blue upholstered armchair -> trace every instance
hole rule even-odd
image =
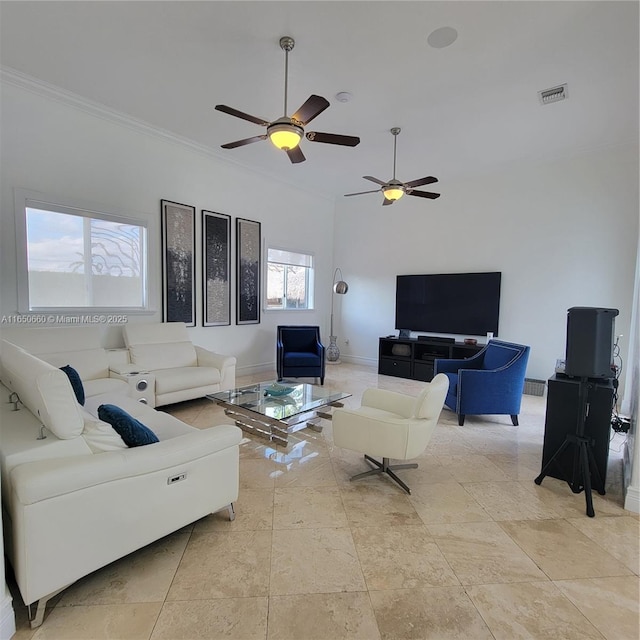
[[[287,377],[319,377],[322,386],[325,378],[325,346],[321,343],[319,326],[278,326],[276,351],[277,371],[278,380]]]
[[[449,379],[449,389],[444,404],[458,414],[458,422],[461,427],[467,415],[505,414],[510,415],[513,425],[517,426],[530,347],[491,339],[486,347],[469,359],[436,359],[434,364],[435,374],[444,373]]]

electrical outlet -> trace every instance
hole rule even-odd
[[[344,341],[345,346],[346,345],[349,345],[349,340],[347,337]]]

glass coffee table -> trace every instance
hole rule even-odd
[[[287,380],[281,380],[276,383],[272,381],[257,383],[207,395],[206,397],[224,407],[225,414],[233,418],[237,426],[248,432],[265,438],[277,444],[287,446],[289,434],[308,427],[318,431],[322,428],[317,422],[320,418],[331,419],[331,412],[319,410],[328,407],[343,407],[341,400],[348,398],[352,394],[339,392],[314,385]],[[292,390],[282,395],[269,395],[269,391],[274,391],[274,384],[277,388],[286,387]]]

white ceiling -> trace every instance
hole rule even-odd
[[[362,175],[391,179],[393,154],[391,127],[399,125],[397,178],[406,181],[433,174],[441,182],[428,188],[445,193],[447,182],[457,177],[482,173],[515,162],[542,161],[604,146],[638,141],[638,2],[484,1],[390,2],[243,2],[151,2],[0,2],[0,62],[3,67],[59,87],[207,147],[221,157],[331,196],[374,188]],[[332,105],[307,126],[307,130],[356,135],[363,141],[356,149],[302,141],[307,161],[295,166],[266,140],[233,150],[219,149],[223,143],[264,133],[262,127],[213,110],[219,102],[271,121],[283,115],[284,55],[278,44],[281,35],[292,35],[297,43],[289,58],[289,115],[313,93],[326,97]],[[442,25],[456,28],[459,38],[449,48],[430,48],[427,36]],[[568,82],[568,100],[541,107],[536,92]],[[350,91],[354,98],[346,104],[334,99],[339,91]]]

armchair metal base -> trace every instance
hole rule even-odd
[[[510,415],[513,426],[519,426],[518,417],[518,415],[510,414],[512,415]],[[464,424],[465,418],[465,414],[458,414],[458,422],[459,426],[463,426]]]
[[[418,463],[411,463],[389,466],[389,458],[383,458],[381,463],[378,461],[365,454],[363,458],[376,467],[374,469],[355,475],[350,478],[351,481],[357,480],[366,477],[382,473],[386,473],[409,494],[411,494],[411,490],[393,471],[399,469],[418,468]]]

